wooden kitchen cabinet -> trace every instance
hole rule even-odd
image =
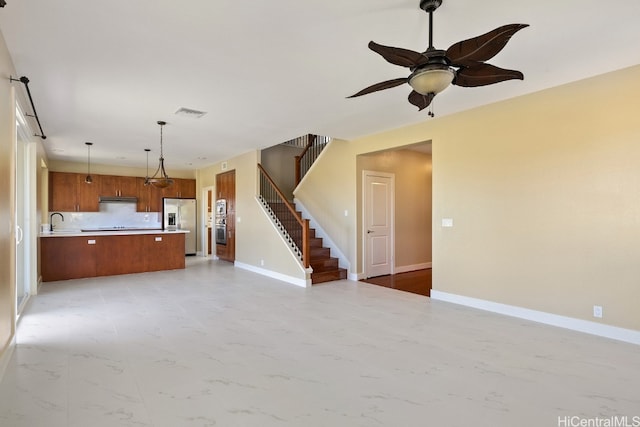
[[[164,189],[163,190],[163,197],[172,198],[196,198],[196,181],[192,179],[186,179],[174,178],[174,184]]]
[[[76,180],[76,174],[69,173],[49,172],[49,211],[56,211],[73,212],[77,210]]]
[[[112,235],[60,236],[42,237],[40,241],[42,282],[102,276],[106,276],[185,268],[185,233],[174,233],[124,234]]]
[[[120,197],[137,197],[137,181],[136,177],[124,176],[102,175],[100,179],[101,181],[101,189],[100,194],[101,196]]]
[[[95,212],[99,211],[99,204],[98,200],[100,195],[101,179],[101,175],[92,175],[93,183],[89,184],[85,183],[86,174],[55,172],[49,172],[49,211],[76,212]]]
[[[174,184],[166,189],[160,189],[152,185],[144,185],[145,178],[125,176],[101,175],[92,175],[93,183],[88,185],[84,182],[86,174],[59,172],[49,172],[49,211],[72,212],[99,212],[99,196],[120,197],[137,197],[137,212],[162,212],[162,197],[183,198],[196,198],[196,179],[174,179]]]
[[[185,235],[182,233],[161,233],[163,234],[145,235],[145,246],[147,254],[156,254],[147,257],[146,264],[146,271],[156,271],[172,269],[181,269],[185,268]]]
[[[45,238],[41,238],[41,272],[43,281],[52,281],[92,277],[96,276],[97,272],[96,267],[96,237],[67,237]]]
[[[96,272],[97,276],[105,276],[136,273],[145,271],[145,239],[148,235],[139,235],[113,236],[97,236],[97,258],[99,261],[96,267]]]
[[[152,185],[144,185],[145,178],[136,178],[137,190],[137,195],[138,199],[137,204],[137,212],[162,212],[162,190]]]

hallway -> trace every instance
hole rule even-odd
[[[13,427],[216,426],[481,426],[558,426],[558,416],[637,416],[640,402],[636,387],[640,382],[640,347],[436,301],[423,296],[359,282],[339,281],[304,289],[236,268],[231,263],[191,258],[185,270],[45,283],[29,304],[18,328],[18,343],[0,387],[0,425]]]

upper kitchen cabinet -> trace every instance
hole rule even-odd
[[[137,188],[136,177],[104,175],[101,178],[101,191],[100,196],[131,197],[137,197],[138,193]]]
[[[90,184],[85,183],[86,174],[55,172],[49,172],[49,211],[76,212],[95,212],[99,211],[99,205],[98,201],[101,189],[101,175],[92,175],[93,182]]]
[[[137,204],[137,212],[162,212],[162,190],[152,185],[145,185],[145,178],[136,178],[137,186],[137,195],[138,199]]]
[[[180,179],[174,178],[174,184],[162,190],[163,197],[174,198],[196,198],[196,181],[192,179]]]

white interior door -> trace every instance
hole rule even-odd
[[[369,171],[363,171],[364,199],[363,203],[364,219],[363,223],[364,227],[363,234],[364,238],[365,276],[370,277],[393,274],[394,246],[394,174]]]

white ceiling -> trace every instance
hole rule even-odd
[[[369,41],[423,52],[428,45],[428,15],[418,8],[419,0],[286,0],[257,1],[223,0],[115,0],[111,1],[63,0],[9,0],[0,13],[0,26],[19,76],[27,76],[39,117],[47,137],[45,145],[50,158],[86,162],[86,141],[93,141],[92,162],[130,166],[145,166],[145,148],[151,148],[155,163],[159,152],[159,119],[169,122],[163,130],[167,171],[204,167],[256,148],[264,148],[309,133],[349,139],[431,119],[406,101],[411,88],[407,85],[353,99],[345,97],[378,81],[407,76],[409,70],[389,64],[366,47]],[[451,87],[436,97],[434,106],[437,117],[640,63],[640,24],[640,0],[560,0],[521,1],[505,0],[445,0],[435,14],[434,45],[440,49],[508,23],[527,23],[530,27],[518,32],[491,64],[522,71],[526,78],[479,88]],[[173,115],[180,106],[208,112],[200,119]],[[596,99],[593,108],[604,107]]]

